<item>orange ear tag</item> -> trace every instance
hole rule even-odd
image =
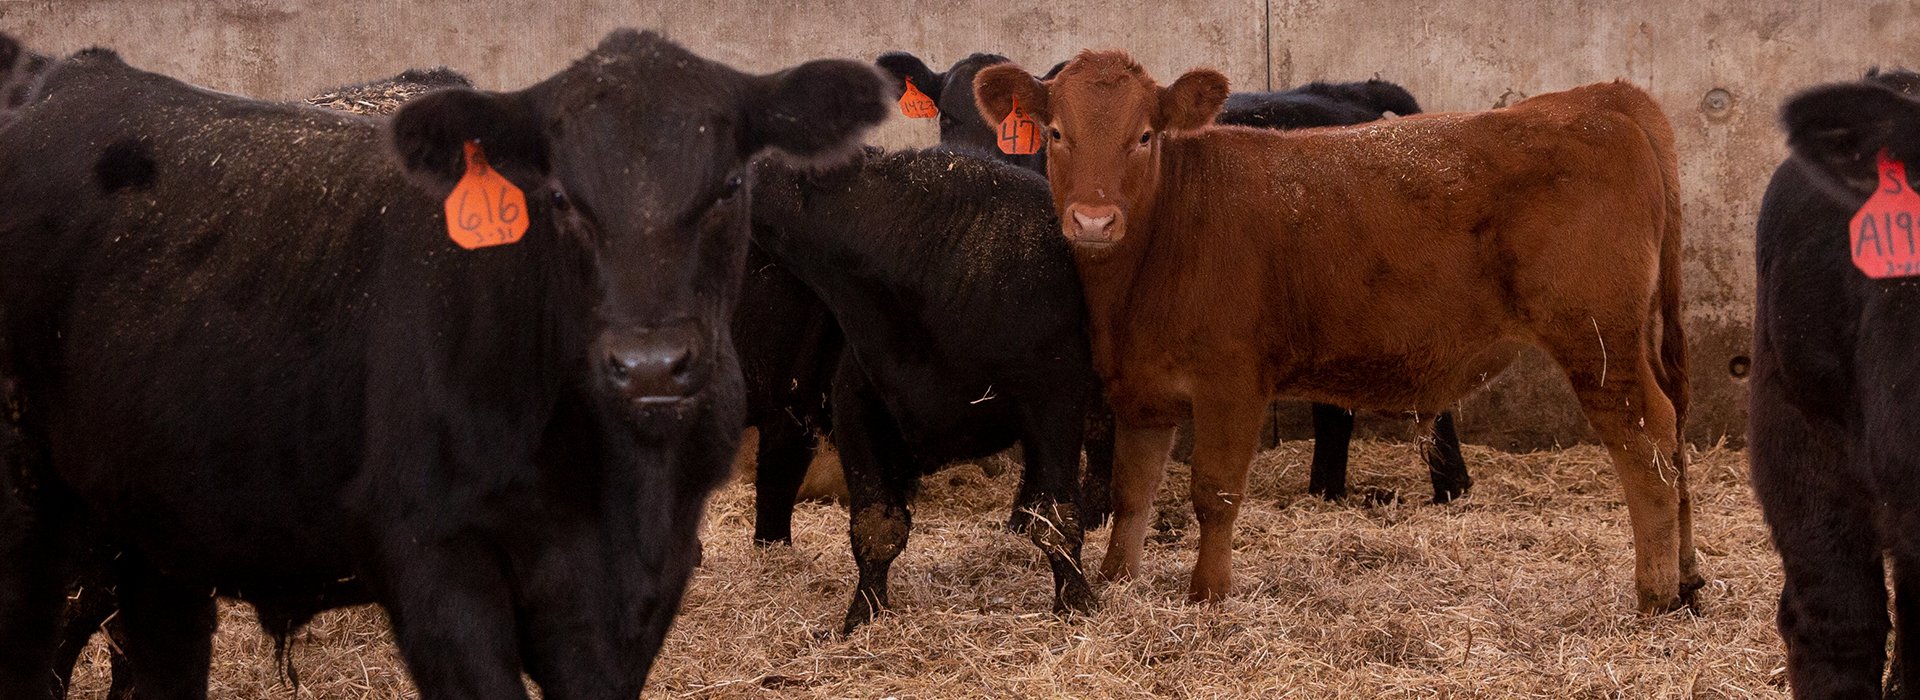
[[[1012,101],[1012,109],[999,125],[998,138],[998,147],[1005,153],[1012,155],[1026,155],[1038,152],[1041,144],[1039,124],[1021,109],[1016,98]]]
[[[936,103],[928,96],[919,90],[910,79],[905,79],[906,88],[898,103],[902,114],[908,118],[919,119],[929,119],[937,117],[938,111]]]
[[[444,202],[448,234],[455,243],[468,250],[484,247],[518,242],[529,226],[525,197],[521,190],[489,166],[484,153],[477,141],[469,141],[464,144],[466,172]]]
[[[1883,149],[1878,155],[1879,187],[1850,221],[1850,242],[1854,264],[1870,278],[1879,279],[1920,275],[1920,218],[1920,196],[1908,184],[1905,165]]]

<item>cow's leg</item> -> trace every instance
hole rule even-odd
[[[850,542],[859,573],[857,588],[843,622],[843,635],[868,621],[889,605],[888,578],[891,563],[906,547],[911,526],[910,504],[918,483],[918,471],[894,421],[879,396],[856,367],[844,362],[835,379],[834,411],[836,426],[833,436],[849,490]]]
[[[1131,577],[1138,574],[1146,532],[1154,516],[1153,502],[1163,477],[1175,430],[1174,425],[1156,425],[1148,423],[1130,423],[1124,418],[1117,418],[1115,437],[1115,463],[1112,486],[1113,524],[1100,572],[1102,580],[1113,581]]]
[[[0,651],[0,698],[56,698],[65,691],[52,669],[59,613],[62,604],[64,556],[56,523],[29,511],[19,494],[0,490]]]
[[[63,689],[70,687],[72,674],[79,658],[96,632],[100,631],[117,610],[114,593],[109,588],[110,579],[103,570],[94,575],[81,576],[68,593],[53,665],[59,687]],[[110,646],[110,659],[115,685],[130,684],[126,660],[117,647]],[[116,620],[111,636],[125,636]]]
[[[1575,334],[1550,348],[1566,372],[1588,420],[1610,454],[1625,494],[1633,534],[1637,607],[1644,612],[1665,612],[1684,605],[1681,566],[1679,470],[1676,414],[1672,403],[1657,382],[1636,324],[1606,325],[1615,332],[1597,336],[1603,322],[1596,321],[1593,332]]]
[[[207,698],[212,642],[216,626],[216,601],[210,588],[181,582],[128,554],[116,568],[115,597],[119,610],[113,631],[116,643],[125,656],[133,684],[132,695],[143,700],[167,699],[196,700]]]
[[[817,434],[802,422],[783,417],[778,417],[759,426],[755,473],[755,529],[753,540],[757,545],[791,544],[791,524],[796,497],[814,455],[817,444]]]
[[[375,584],[387,612],[397,646],[423,700],[485,699],[490,700],[527,700],[520,672],[521,664],[511,588],[494,545],[462,538],[426,539],[395,529],[391,531],[380,556],[382,574]]]
[[[1085,534],[1078,513],[1078,486],[1080,451],[1085,429],[1085,412],[1078,401],[1055,401],[1035,406],[1029,403],[1023,405],[1023,434],[1024,480],[1034,485],[1034,502],[1029,506],[1031,519],[1026,533],[1048,561],[1054,577],[1055,613],[1089,612],[1098,604],[1079,563]]]
[[[1115,459],[1115,419],[1111,408],[1103,399],[1087,413],[1084,439],[1086,462],[1081,484],[1081,512],[1087,531],[1106,524],[1112,512],[1113,471]]]
[[[1202,393],[1194,399],[1195,447],[1192,465],[1191,497],[1200,529],[1199,552],[1189,591],[1192,600],[1218,600],[1230,593],[1232,548],[1235,521],[1245,496],[1249,467],[1258,445],[1267,397],[1257,394],[1233,395],[1223,390]]]
[[[1433,503],[1447,503],[1467,493],[1472,483],[1462,454],[1451,411],[1443,411],[1436,417],[1429,438],[1421,441],[1422,451],[1429,468],[1429,473],[1434,492]]]
[[[1815,426],[1770,383],[1767,358],[1756,352],[1751,414],[1750,461],[1753,487],[1781,560],[1784,580],[1777,615],[1778,629],[1787,649],[1788,681],[1797,698],[1875,697],[1880,689],[1888,627],[1882,545],[1875,526],[1874,495],[1858,481],[1838,425]]]
[[[1308,492],[1330,500],[1338,500],[1346,496],[1350,442],[1355,422],[1354,412],[1332,404],[1313,403],[1311,409],[1314,443]]]

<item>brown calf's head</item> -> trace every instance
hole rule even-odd
[[[1045,129],[1048,160],[1047,173],[1065,237],[1082,248],[1105,248],[1123,240],[1129,221],[1148,214],[1160,184],[1162,148],[1167,135],[1201,129],[1210,124],[1230,91],[1225,77],[1213,69],[1192,70],[1169,86],[1161,87],[1124,52],[1082,51],[1050,80],[1040,81],[1015,64],[1002,64],[983,69],[975,79],[976,98],[981,115],[991,124],[1000,124],[1016,104]]]

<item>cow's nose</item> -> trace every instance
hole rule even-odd
[[[629,399],[645,403],[672,402],[691,396],[705,386],[708,361],[704,336],[693,322],[681,322],[657,327],[608,333],[604,340],[606,377],[615,388]]]
[[[1118,208],[1110,205],[1099,206],[1075,206],[1071,215],[1083,239],[1098,241],[1111,239],[1110,225],[1117,219]]]

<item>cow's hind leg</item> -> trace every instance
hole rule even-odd
[[[1080,450],[1085,428],[1085,414],[1078,402],[1056,401],[1035,407],[1030,403],[1023,406],[1023,432],[1024,480],[1035,485],[1034,502],[1028,507],[1031,518],[1026,532],[1048,561],[1054,577],[1055,613],[1089,612],[1098,604],[1079,562],[1085,533],[1078,512],[1078,485]]]
[[[0,651],[0,697],[8,698],[51,698],[64,691],[52,667],[63,592],[61,571],[63,564],[62,540],[54,524],[30,511],[18,495],[0,489]]]
[[[132,682],[132,696],[144,700],[201,700],[207,697],[212,642],[216,627],[216,601],[210,588],[188,584],[164,575],[129,553],[116,568],[116,601],[119,609],[114,640],[125,656]]]
[[[1081,514],[1087,530],[1096,529],[1107,523],[1112,513],[1112,494],[1116,444],[1115,419],[1112,409],[1102,398],[1097,405],[1087,412],[1084,435],[1085,459],[1085,470],[1081,480]]]
[[[1473,483],[1466,466],[1451,411],[1443,411],[1436,417],[1429,438],[1421,441],[1422,451],[1429,468],[1429,474],[1434,493],[1433,502],[1437,504],[1447,503],[1466,494]]]
[[[755,468],[755,529],[753,540],[756,545],[791,544],[791,525],[796,497],[815,453],[817,435],[807,424],[784,417],[777,417],[760,425]]]
[[[1343,498],[1347,490],[1350,442],[1355,423],[1354,412],[1332,404],[1312,403],[1311,410],[1314,443],[1308,492],[1331,501]]]
[[[906,547],[911,526],[910,503],[918,484],[918,471],[893,419],[878,396],[857,367],[844,363],[836,378],[834,405],[836,428],[833,438],[841,456],[841,463],[849,490],[850,542],[858,570],[858,584],[841,629],[843,635],[870,621],[881,610],[889,607],[888,578],[891,564]]]
[[[1199,552],[1188,594],[1194,600],[1217,600],[1226,596],[1231,590],[1232,543],[1237,515],[1245,496],[1250,463],[1258,445],[1267,397],[1260,395],[1238,396],[1219,391],[1195,397],[1194,402],[1195,445],[1190,493],[1200,530]]]
[[[1603,336],[1580,334],[1551,348],[1569,377],[1587,419],[1608,450],[1625,494],[1633,536],[1637,606],[1642,612],[1665,612],[1683,606],[1681,559],[1679,471],[1684,465],[1675,461],[1678,447],[1676,417],[1671,401],[1660,388],[1636,334],[1630,331]]]
[[[1113,581],[1131,577],[1137,574],[1141,562],[1146,531],[1154,516],[1153,502],[1165,473],[1167,459],[1172,445],[1174,425],[1131,424],[1121,419],[1116,421],[1115,442],[1115,463],[1112,483],[1113,523],[1100,571],[1102,580]]]
[[[1839,425],[1816,427],[1771,384],[1766,356],[1756,352],[1751,414],[1750,461],[1753,487],[1782,563],[1783,581],[1776,621],[1787,650],[1788,683],[1797,697],[1876,697],[1880,690],[1888,628],[1882,542],[1877,533],[1872,495],[1857,479],[1861,471],[1850,466]]]

